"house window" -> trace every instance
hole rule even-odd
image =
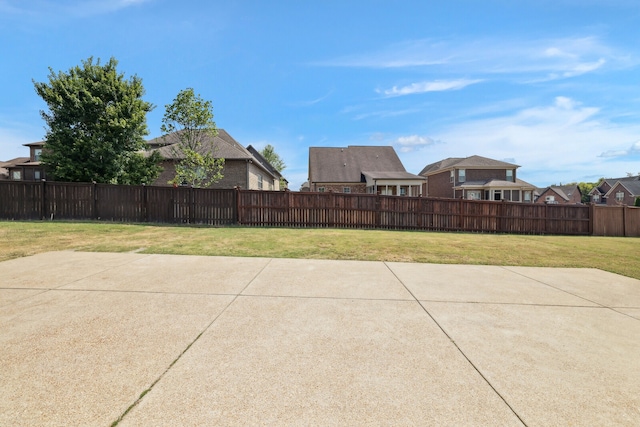
[[[479,190],[468,190],[467,193],[467,199],[470,200],[480,200],[481,198],[481,191]]]
[[[502,191],[500,190],[494,190],[494,195],[493,200],[496,201],[500,201],[502,198]]]
[[[35,149],[34,152],[34,161],[38,162],[41,159],[42,149]]]
[[[407,192],[407,188],[405,187],[400,187],[400,196],[406,196]]]
[[[465,169],[462,169],[458,170],[458,178],[459,182],[465,182],[466,180],[466,171]]]
[[[545,198],[545,202],[547,203],[551,203],[552,205],[555,201],[555,196],[551,195],[552,196],[546,196]]]
[[[39,170],[35,170],[34,173],[34,179],[36,180],[40,180],[41,178],[41,172]]]
[[[262,175],[258,174],[257,176],[258,180],[258,189],[261,190],[263,189],[263,179]]]
[[[616,192],[616,201],[621,202],[624,200],[625,193],[623,192]]]
[[[454,170],[451,170],[450,173],[450,182],[453,183],[454,181],[455,174]]]
[[[318,187],[318,192],[325,192],[325,187]]]
[[[503,190],[503,198],[504,200],[511,201],[511,190]]]
[[[532,192],[530,191],[525,191],[524,194],[524,202],[531,202],[531,198]]]
[[[13,180],[22,180],[22,178],[21,171],[12,171],[12,175],[11,175]]]
[[[343,187],[343,193],[351,193],[351,188],[349,187]]]
[[[506,170],[506,181],[513,182],[514,182],[514,177],[513,170]]]
[[[600,195],[596,195],[598,194],[592,196],[592,201],[596,203],[600,201]]]

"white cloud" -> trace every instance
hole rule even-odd
[[[424,136],[414,135],[404,136],[397,138],[393,143],[398,146],[401,152],[411,152],[416,150],[416,148],[433,145],[437,142],[428,137]]]
[[[605,58],[600,58],[598,61],[589,63],[579,63],[575,64],[572,68],[564,72],[563,75],[565,77],[573,77],[581,75],[589,72],[594,71],[602,67],[606,62]]]
[[[628,149],[616,150],[609,150],[601,153],[598,157],[609,158],[620,158],[624,157],[633,156],[640,154],[640,139],[634,143]]]
[[[599,155],[599,157],[610,158],[621,157],[625,156],[629,154],[628,150],[607,150],[609,151],[604,152]]]
[[[394,45],[377,52],[347,56],[315,63],[320,66],[373,68],[397,68],[418,67],[442,70],[452,73],[470,73],[487,75],[498,74],[518,75],[524,77],[526,81],[539,81],[574,77],[606,67],[621,68],[638,63],[638,59],[621,54],[597,37],[568,37],[555,39],[538,39],[534,40],[520,39],[441,40],[414,40]]]
[[[394,86],[390,89],[378,92],[388,96],[400,96],[412,94],[431,92],[439,91],[458,90],[470,85],[483,81],[478,79],[473,80],[469,79],[461,79],[459,80],[445,80],[425,81],[411,84],[411,85],[400,87]]]
[[[418,171],[428,164],[449,157],[467,157],[475,154],[499,160],[509,158],[521,166],[519,177],[539,186],[555,183],[587,180],[586,177],[619,176],[637,165],[637,160],[629,158],[629,154],[640,154],[640,140],[627,150],[613,149],[603,152],[604,148],[620,146],[630,140],[637,140],[640,130],[640,125],[621,125],[607,119],[600,108],[583,105],[570,98],[559,96],[549,105],[520,109],[514,113],[491,118],[466,121],[432,133],[429,138],[438,141],[437,145],[414,146],[415,152],[403,152],[401,158],[408,171]]]

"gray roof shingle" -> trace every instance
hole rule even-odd
[[[499,169],[506,169],[517,168],[520,166],[514,164],[496,160],[476,155],[464,158],[447,158],[425,166],[419,175],[425,175],[430,174],[451,168],[476,168]]]
[[[202,144],[202,150],[205,151],[213,150],[215,156],[227,159],[253,159],[252,154],[232,137],[223,129],[218,129],[218,134],[213,137],[207,135],[203,137]],[[167,136],[162,136],[148,141],[149,147],[155,147],[165,159],[179,159],[185,157],[181,150],[180,150],[176,134],[171,134]]]
[[[338,183],[361,182],[363,171],[379,174],[380,172],[391,173],[407,173],[395,151],[392,146],[350,146],[346,147],[309,147],[309,174],[313,182],[334,182]]]

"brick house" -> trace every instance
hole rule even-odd
[[[620,205],[634,206],[636,198],[640,197],[640,176],[606,179],[601,180],[596,187],[593,188],[589,194],[591,199],[592,203],[611,205],[613,206]]]
[[[29,147],[30,151],[29,157],[20,157],[4,162],[0,162],[0,179],[6,179],[18,181],[39,181],[46,178],[46,173],[44,167],[40,161],[40,159],[45,141],[23,144],[25,147]]]
[[[347,147],[309,147],[309,172],[308,191],[371,194],[409,196],[422,196],[422,186],[424,178],[407,172],[392,146],[349,146]]]
[[[426,178],[424,193],[429,197],[452,198],[461,198],[473,200],[493,200],[498,201],[503,200],[516,202],[533,203],[536,187],[517,178],[516,172],[518,165],[474,155],[466,158],[448,158],[425,166],[419,175]]]
[[[281,190],[280,186],[282,175],[251,147],[247,149],[240,144],[223,129],[218,129],[218,134],[214,137],[207,137],[203,142],[204,149],[213,151],[216,157],[221,157],[225,159],[225,164],[222,172],[223,178],[217,183],[213,184],[210,188],[219,189],[231,189],[237,187],[242,189],[259,190]],[[175,177],[175,163],[181,156],[175,136],[169,135],[156,138],[148,141],[151,150],[159,151],[164,160],[161,162],[162,172],[152,185],[170,186],[169,181]]]
[[[582,194],[578,186],[574,184],[575,185],[555,186],[551,186],[541,191],[541,192],[535,203],[540,204],[582,204]]]

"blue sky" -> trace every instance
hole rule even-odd
[[[307,177],[309,146],[393,145],[408,171],[416,174],[426,165],[445,158],[478,155],[519,164],[518,177],[539,186],[640,173],[640,8],[635,0],[501,0],[430,2],[423,1],[329,0],[317,1],[75,0],[0,0],[1,79],[0,114],[0,161],[27,154],[22,144],[42,140],[45,132],[39,111],[46,107],[34,90],[32,80],[46,82],[50,67],[55,71],[65,71],[91,56],[105,61],[114,56],[122,73],[141,77],[146,90],[145,99],[157,106],[148,116],[149,138],[159,136],[164,107],[183,89],[189,87],[213,103],[216,123],[244,145],[273,145],[287,164],[284,174],[296,190]]]

